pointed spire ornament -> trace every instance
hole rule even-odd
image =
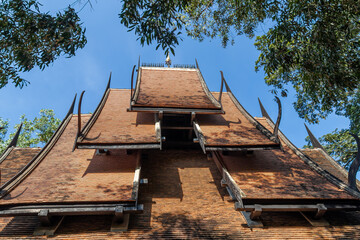
[[[170,54],[168,53],[165,63],[169,68],[171,64]]]

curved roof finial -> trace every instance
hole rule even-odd
[[[325,152],[325,150],[320,143],[312,133],[309,128],[308,128],[306,124],[304,124],[309,136],[310,140],[312,144],[313,148],[320,148],[324,150]]]
[[[16,147],[17,143],[20,133],[23,123],[21,123],[14,136],[8,147],[8,148],[12,147]]]
[[[269,119],[270,120],[271,119],[264,107],[260,99],[258,97],[258,100],[260,107],[262,115],[262,117],[265,117]]]

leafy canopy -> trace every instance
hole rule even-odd
[[[43,144],[47,143],[60,124],[60,119],[56,118],[53,110],[49,109],[42,109],[39,114],[41,116],[36,117],[32,120],[28,120],[25,115],[21,116],[20,120],[23,124],[20,136],[19,136],[17,144],[18,147],[33,147]],[[0,117],[0,127],[3,127],[0,130],[0,154],[4,151],[10,142],[13,138],[20,124],[19,124],[14,127],[14,131],[10,134],[9,139],[5,140],[6,134],[8,130],[9,122],[4,120]]]
[[[342,165],[346,168],[348,168],[351,162],[355,159],[357,151],[357,146],[354,138],[349,134],[350,132],[360,134],[360,91],[357,91],[354,95],[349,104],[345,110],[344,116],[350,120],[350,124],[349,129],[340,129],[342,130],[335,129],[333,132],[326,134],[319,138],[319,140],[327,152]],[[308,148],[311,147],[310,139],[306,137],[307,143],[304,147]]]
[[[121,22],[139,37],[141,44],[156,42],[166,52],[173,52],[173,47],[179,44],[182,34],[182,30],[189,36],[201,41],[206,38],[221,38],[224,48],[229,42],[233,43],[236,36],[244,34],[249,37],[257,35],[255,45],[260,52],[256,65],[256,70],[263,68],[266,75],[265,80],[267,84],[273,87],[273,92],[286,96],[288,87],[293,87],[296,92],[297,101],[293,104],[301,117],[312,123],[317,122],[320,118],[324,118],[334,110],[343,114],[357,90],[360,83],[360,3],[356,0],[287,0],[283,1],[271,0],[254,1],[250,0],[205,0],[183,1],[123,0],[123,6],[120,14]],[[261,36],[256,33],[260,26],[267,28],[267,32]]]
[[[85,47],[86,42],[85,31],[75,10],[69,6],[69,7],[53,16],[49,14],[40,11],[40,3],[36,0],[1,0],[0,9],[0,89],[6,85],[11,81],[15,86],[21,88],[29,83],[28,81],[19,76],[19,72],[25,72],[29,71],[35,67],[39,67],[42,70],[60,56],[73,57],[77,49]]]

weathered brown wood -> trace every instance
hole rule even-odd
[[[245,220],[246,220],[248,227],[252,229],[253,228],[262,228],[264,227],[262,222],[259,220],[252,220],[250,217],[251,213],[250,212],[246,212],[242,211],[241,213]]]
[[[268,212],[279,212],[286,211],[284,212],[297,211],[304,211],[321,212],[319,215],[323,214],[325,209],[325,211],[334,211],[341,210],[356,211],[360,209],[360,205],[340,204],[266,204],[268,205],[263,204],[259,204],[261,207],[263,212],[267,211]],[[235,207],[237,211],[252,211],[255,209],[255,205],[244,205],[242,206],[238,204],[237,203]]]
[[[56,206],[46,206],[48,207],[40,206],[23,206],[22,208],[16,207],[5,210],[0,210],[0,217],[15,216],[37,216],[41,210],[48,210],[48,214],[52,216],[80,215],[113,215],[116,207],[121,205],[119,204],[98,204],[100,205],[76,206],[78,205]],[[124,208],[124,213],[141,213],[143,210],[143,204],[138,204],[134,207],[135,201],[131,207],[129,204],[122,205]]]
[[[204,153],[206,153],[205,144],[206,144],[205,137],[204,137],[199,125],[198,124],[195,120],[193,123],[193,127],[195,134],[196,135],[200,145]]]
[[[262,206],[257,204],[256,203],[253,211],[251,211],[250,218],[252,220],[258,220],[262,212]]]
[[[135,170],[133,183],[132,196],[131,195],[132,200],[135,200],[137,204],[139,188],[140,181],[141,167],[141,152],[138,152],[138,154],[136,166],[136,170]]]
[[[124,207],[122,206],[117,206],[115,207],[114,220],[118,222],[122,222],[124,219]]]
[[[279,145],[267,146],[263,146],[259,145],[257,148],[257,146],[251,147],[246,146],[242,147],[212,147],[210,146],[206,147],[206,151],[250,151],[263,150],[267,150],[280,149],[280,147]]]
[[[319,219],[323,217],[323,216],[327,210],[327,209],[324,204],[317,204],[318,208],[318,209],[315,216],[314,217],[315,219]]]
[[[198,114],[222,114],[226,113],[222,110],[220,108],[219,110],[215,109],[195,109],[175,108],[165,108],[145,107],[138,107],[132,106],[132,108],[131,109],[127,109],[128,112],[142,112],[157,113],[161,111],[162,111],[165,113],[180,113],[187,114],[192,112],[196,112]]]
[[[135,144],[111,145],[78,145],[77,148],[80,149],[120,149],[160,149],[160,143],[158,144]]]
[[[40,221],[40,223],[44,226],[50,226],[51,224],[51,217],[49,213],[49,210],[45,209],[43,209],[38,213],[38,217]]]

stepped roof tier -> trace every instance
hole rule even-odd
[[[25,226],[23,237],[28,237],[29,228],[36,235],[56,235],[60,238],[100,238],[111,237],[123,239],[154,238],[256,238],[278,238],[345,237],[358,238],[360,226],[360,193],[347,184],[344,170],[338,165],[330,164],[330,156],[324,157],[313,150],[298,150],[278,128],[281,117],[281,106],[279,102],[278,120],[274,124],[261,104],[263,117],[252,117],[236,99],[222,75],[222,86],[220,92],[209,92],[198,68],[171,68],[138,66],[138,76],[135,89],[112,89],[109,82],[102,99],[93,114],[81,114],[81,96],[77,115],[73,114],[74,103],[53,137],[39,153],[23,168],[1,187],[0,198],[0,216],[5,217],[0,224],[0,235],[15,234],[14,226]],[[342,226],[350,221],[339,222],[339,216],[352,218],[352,225]],[[108,230],[128,232],[103,234]],[[249,228],[264,228],[253,232]],[[87,217],[85,222],[79,215]],[[280,225],[283,231],[277,231]]]
[[[212,113],[216,114],[223,113],[220,102],[211,94],[198,68],[173,68],[151,67],[139,67],[135,89],[131,99],[130,111],[138,111],[157,112],[161,111],[166,112],[185,112],[206,113]]]
[[[100,103],[98,108],[84,127],[81,135],[77,141],[77,148],[84,148],[112,149],[116,148],[121,149],[134,148],[138,149],[155,148],[161,148],[159,121],[153,114],[149,113],[128,112],[127,109],[129,105],[130,90],[126,89],[112,89],[108,88],[105,93],[104,97]]]

